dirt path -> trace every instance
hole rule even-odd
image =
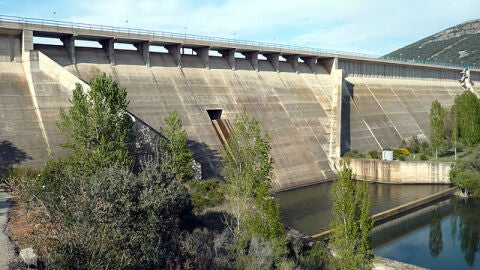
[[[8,212],[13,202],[7,200],[11,197],[11,196],[2,189],[0,189],[0,246],[0,270],[8,269],[8,265],[10,261],[14,259],[14,249],[12,244],[6,234],[6,226],[8,219]]]

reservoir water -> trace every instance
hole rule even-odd
[[[384,243],[374,249],[374,254],[388,258],[431,269],[454,269],[458,270],[467,269],[480,269],[480,200],[467,200],[455,198],[432,206],[433,210],[428,213],[412,218],[405,217],[405,222],[391,226],[387,229],[388,233],[383,233],[382,239],[375,241]]]
[[[332,194],[331,192],[332,182],[321,184],[279,193],[275,195],[281,206],[281,213],[284,224],[300,231],[305,234],[313,235],[329,229],[332,218]],[[398,185],[378,184],[369,184],[369,188],[371,199],[371,214],[375,214],[392,208],[427,196],[444,190],[449,189],[449,185]]]

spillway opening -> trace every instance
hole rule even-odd
[[[206,110],[210,118],[210,120],[216,120],[221,119],[222,111],[222,109],[208,109]]]

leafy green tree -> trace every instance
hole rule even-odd
[[[170,157],[169,159],[169,169],[176,179],[180,180],[182,182],[186,182],[193,179],[193,156],[187,144],[188,140],[187,133],[183,129],[183,124],[176,110],[175,110],[164,119],[166,127],[161,129],[163,134],[167,137],[168,141],[162,141],[162,147]]]
[[[451,119],[452,117],[451,124],[451,142],[454,148],[455,158],[456,161],[457,159],[457,150],[459,142],[460,137],[459,124],[459,114],[458,110],[455,105],[452,105],[451,110]]]
[[[456,110],[458,123],[459,137],[463,145],[472,146],[479,142],[480,142],[480,102],[476,95],[469,91],[465,91],[462,95],[456,96],[454,104],[454,110]]]
[[[444,122],[445,112],[440,103],[436,100],[432,102],[430,113],[430,141],[431,145],[435,150],[435,157],[438,158],[438,148],[442,146],[443,141],[444,129]]]
[[[249,241],[254,237],[259,237],[273,242],[273,257],[278,257],[285,252],[286,241],[284,228],[281,221],[279,204],[270,195],[272,167],[273,160],[270,156],[270,139],[268,135],[262,136],[260,129],[259,122],[253,118],[249,118],[244,110],[234,119],[228,144],[222,155],[224,163],[223,175],[225,179],[227,191],[227,197],[229,201],[233,218],[228,225],[234,236],[233,252],[237,258],[247,253]]]
[[[131,142],[132,120],[128,114],[126,109],[129,103],[126,99],[127,95],[126,88],[120,87],[110,76],[103,74],[90,80],[90,90],[86,91],[79,83],[73,91],[73,98],[70,99],[71,107],[68,111],[61,109],[60,114],[61,120],[58,124],[60,131],[65,135],[66,141],[64,146],[73,150],[74,155],[79,163],[83,165],[83,170],[93,172],[95,168],[102,167],[106,167],[114,163],[130,166],[132,162],[129,152],[129,143]]]
[[[333,218],[332,227],[334,231],[331,238],[331,244],[335,251],[337,256],[333,258],[335,266],[339,269],[369,269],[371,265],[373,256],[372,254],[370,230],[373,226],[373,222],[369,211],[370,201],[367,183],[356,182],[348,159],[340,162],[341,170],[338,171],[338,178],[334,181],[333,188]]]

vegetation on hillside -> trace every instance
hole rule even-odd
[[[463,65],[466,66],[480,66],[480,51],[477,46],[480,42],[480,20],[475,20],[454,26],[416,42],[399,49],[384,56],[386,58],[400,58],[405,60],[418,61],[418,60],[442,63]]]

